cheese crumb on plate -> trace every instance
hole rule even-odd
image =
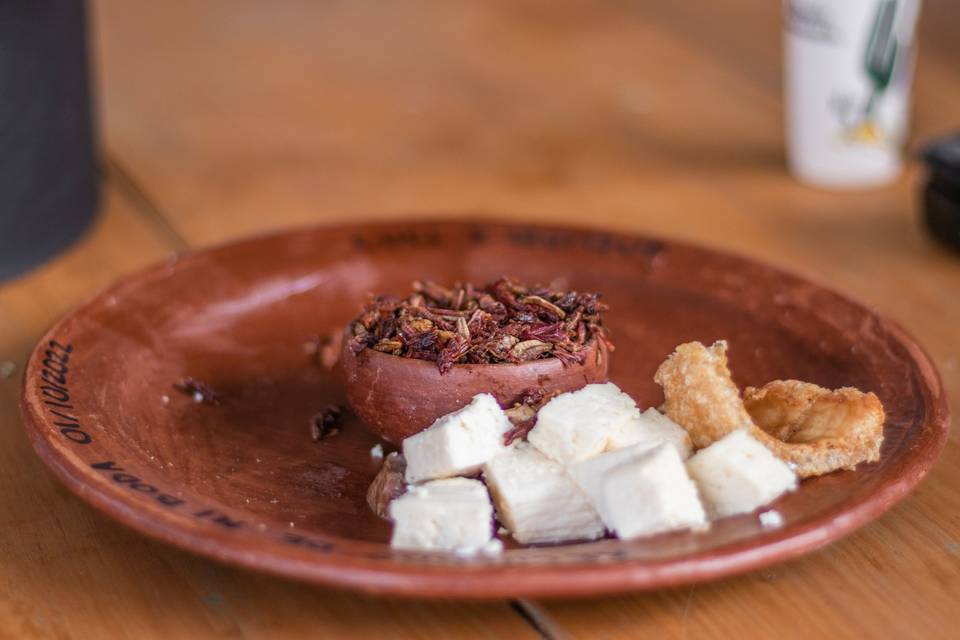
[[[766,529],[773,529],[781,527],[784,522],[783,516],[777,510],[768,510],[760,513],[758,517],[762,527]]]

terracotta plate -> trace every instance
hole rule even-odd
[[[22,405],[29,434],[39,455],[68,486],[93,506],[143,533],[219,560],[308,581],[376,592],[436,597],[570,596],[654,588],[715,578],[790,558],[826,544],[871,521],[907,493],[932,465],[947,436],[947,406],[939,378],[929,358],[898,326],[838,294],[756,262],[693,247],[614,233],[472,223],[427,222],[308,230],[259,238],[189,255],[123,279],[63,319],[44,337],[27,366]],[[790,376],[830,387],[852,385],[878,393],[888,413],[881,462],[809,481],[775,505],[786,518],[783,529],[762,531],[754,515],[721,520],[706,534],[679,533],[631,542],[608,540],[576,545],[509,549],[500,557],[468,560],[422,553],[392,552],[387,543],[390,528],[368,510],[363,495],[378,466],[368,453],[377,440],[357,419],[347,420],[338,436],[317,444],[309,441],[308,419],[328,404],[343,402],[343,389],[303,349],[310,337],[343,326],[370,292],[405,292],[413,279],[486,281],[506,272],[534,282],[565,278],[573,288],[602,291],[611,308],[607,318],[616,347],[610,377],[646,406],[662,401],[652,376],[657,365],[680,341],[729,339],[733,374],[742,386]],[[185,375],[208,381],[223,396],[220,406],[200,405],[171,386]]]

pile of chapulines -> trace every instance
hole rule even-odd
[[[506,276],[482,287],[457,282],[451,289],[429,281],[413,283],[414,292],[407,297],[375,296],[365,305],[362,313],[351,324],[352,337],[349,344],[352,351],[358,354],[366,348],[403,357],[435,361],[441,373],[447,372],[454,364],[515,363],[552,357],[559,359],[565,365],[584,362],[585,346],[592,340],[602,341],[612,351],[603,327],[601,315],[607,308],[596,293],[567,292],[540,286],[528,287]]]

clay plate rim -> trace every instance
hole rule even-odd
[[[924,349],[895,321],[880,317],[890,334],[907,352],[919,375],[925,410],[924,421],[912,446],[895,451],[908,459],[901,476],[883,483],[873,494],[852,506],[842,505],[820,513],[811,520],[764,535],[691,554],[679,559],[622,561],[610,563],[522,566],[430,566],[331,555],[319,556],[300,549],[270,549],[264,554],[244,538],[174,521],[161,509],[144,509],[119,485],[107,483],[61,443],[50,438],[39,395],[31,395],[28,381],[37,375],[48,341],[68,327],[82,312],[109,296],[162,274],[173,274],[200,255],[240,244],[265,242],[310,231],[337,230],[365,231],[397,226],[397,221],[352,225],[307,227],[260,235],[178,255],[173,264],[168,260],[122,277],[77,305],[44,334],[24,368],[20,405],[27,434],[38,456],[73,493],[101,512],[147,536],[218,561],[317,584],[355,589],[374,594],[452,599],[496,599],[512,597],[579,597],[627,591],[651,590],[716,579],[781,562],[822,547],[871,522],[904,497],[930,470],[946,443],[950,411],[940,375]],[[868,314],[877,315],[866,306],[815,281],[740,255],[643,235],[643,239],[732,259],[778,276],[809,283],[840,298]],[[407,223],[452,226],[468,223],[511,226],[498,220],[467,217],[460,219],[413,218]],[[558,231],[579,233],[599,231],[587,227],[521,225]],[[641,237],[637,234],[613,232],[623,237]]]

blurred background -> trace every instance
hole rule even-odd
[[[160,243],[160,252],[213,243],[278,227],[398,216],[480,215],[634,230],[698,240],[790,262],[791,243],[825,242],[824,251],[847,253],[877,237],[888,261],[910,248],[921,178],[914,161],[893,185],[852,194],[823,193],[798,185],[786,171],[783,97],[783,23],[792,3],[746,0],[715,2],[401,2],[92,2],[88,8],[95,119],[103,181],[105,219],[124,217],[132,229],[128,242]],[[906,142],[907,155],[914,155],[920,144],[960,126],[960,48],[956,44],[960,15],[953,0],[927,0],[920,23],[913,124]],[[779,228],[784,246],[771,247],[759,240],[771,224]]]
[[[201,244],[282,225],[383,216],[400,212],[471,212],[518,214],[547,222],[588,223],[601,210],[611,225],[702,238],[689,227],[707,205],[718,222],[715,233],[748,236],[769,208],[806,210],[812,199],[818,208],[847,209],[851,201],[792,188],[785,170],[781,77],[782,5],[769,1],[729,0],[713,3],[677,2],[261,2],[96,3],[92,4],[105,162],[167,218],[174,231]],[[934,0],[923,7],[914,127],[907,148],[960,125],[960,50],[954,45],[959,17],[953,0]],[[877,219],[887,209],[906,204],[890,192],[874,194]],[[783,189],[778,203],[763,203],[773,189]],[[798,234],[814,221],[798,221]]]

